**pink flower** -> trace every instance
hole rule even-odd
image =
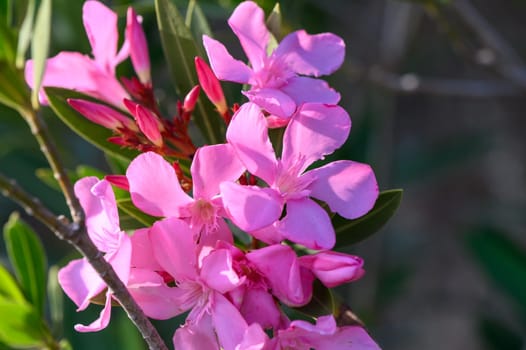
[[[159,155],[149,152],[140,155],[131,162],[126,173],[132,200],[139,209],[153,216],[185,218],[198,233],[202,230],[206,232],[219,231],[224,232],[223,239],[231,235],[222,218],[222,205],[219,195],[219,186],[222,181],[236,181],[244,171],[244,167],[237,158],[231,146],[227,144],[220,144],[202,147],[195,154],[191,169],[193,184],[193,198],[186,194],[182,189],[173,167]]]
[[[83,10],[83,22],[92,49],[93,59],[78,52],[61,52],[57,55],[47,60],[45,72],[42,85],[66,88],[80,91],[120,107],[124,107],[122,100],[130,97],[115,76],[115,69],[118,64],[128,57],[130,48],[128,39],[117,53],[118,34],[117,23],[117,15],[99,1],[89,0],[84,3]],[[28,84],[33,87],[33,63],[30,59],[25,66],[25,76]],[[47,99],[42,89],[40,93],[40,99],[42,103],[47,103]],[[133,21],[129,20],[130,26]],[[137,50],[133,47],[132,51]]]
[[[88,177],[80,180],[75,184],[75,193],[79,200],[86,216],[86,226],[89,236],[98,249],[105,254],[104,258],[110,263],[123,283],[127,284],[130,273],[130,264],[132,253],[132,246],[129,236],[119,228],[119,220],[115,198],[110,185],[106,180],[99,180],[94,177]],[[60,270],[58,276],[59,282],[65,292],[78,307],[77,311],[82,311],[89,305],[90,301],[106,289],[106,285],[85,258],[71,261],[68,265]],[[109,323],[111,312],[111,292],[107,290],[105,306],[101,312],[100,317],[88,326],[78,324],[74,328],[80,332],[98,331],[105,328]]]
[[[279,330],[275,340],[273,350],[287,349],[304,350],[314,349],[319,350],[380,350],[380,348],[372,339],[363,328],[356,326],[347,326],[338,328],[332,315],[319,317],[314,325],[308,322],[299,320],[291,322],[290,326],[284,330]]]
[[[282,118],[287,118],[292,115],[299,105],[306,102],[337,104],[341,96],[327,85],[326,81],[302,76],[306,75],[316,77],[334,72],[343,62],[345,51],[344,41],[339,37],[330,33],[311,35],[302,30],[288,34],[271,54],[267,56],[267,51],[270,39],[270,34],[265,24],[264,11],[251,1],[244,1],[237,7],[228,22],[231,28],[239,39],[250,63],[250,67],[244,63],[233,58],[221,43],[204,35],[203,40],[213,71],[219,79],[251,85],[251,89],[243,93],[252,101],[270,113]]]
[[[342,145],[346,139],[350,128],[350,118],[341,107],[316,104],[304,104],[293,117],[285,132],[283,142],[283,151],[280,159],[276,157],[268,136],[268,130],[265,118],[256,104],[248,103],[240,107],[227,130],[227,138],[248,171],[266,182],[270,188],[257,188],[231,183],[223,183],[220,187],[224,206],[234,223],[257,238],[269,243],[277,243],[285,238],[313,249],[331,249],[335,243],[335,234],[328,213],[314,201],[310,197],[326,202],[331,210],[348,219],[352,219],[362,216],[372,208],[378,195],[378,186],[373,172],[369,165],[345,160],[333,162],[316,169],[304,172],[315,161],[321,159]],[[252,196],[259,195],[264,191],[266,206],[270,210],[255,212],[246,204]],[[260,227],[271,225],[262,230],[256,231],[250,223],[256,217]],[[286,207],[286,216],[278,221],[285,203]]]

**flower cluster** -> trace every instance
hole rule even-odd
[[[200,58],[196,58],[196,67],[201,86],[227,125],[225,143],[195,148],[186,130],[200,89],[195,87],[180,106],[178,114],[173,120],[161,117],[153,96],[146,42],[139,18],[131,8],[128,12],[125,43],[117,54],[116,15],[98,1],[90,0],[84,4],[84,23],[93,51],[93,59],[80,53],[64,52],[48,60],[44,85],[71,88],[100,99],[101,103],[79,99],[69,100],[71,106],[92,121],[113,130],[115,134],[109,141],[142,151],[129,165],[125,175],[111,176],[101,180],[94,177],[83,178],[76,183],[75,192],[85,212],[87,232],[148,317],[164,320],[188,312],[185,324],[174,332],[173,342],[176,349],[380,349],[363,328],[356,326],[338,327],[332,315],[318,317],[315,324],[290,318],[284,309],[304,306],[311,301],[315,279],[330,288],[358,279],[364,274],[362,258],[332,250],[337,240],[330,216],[334,212],[347,219],[355,219],[367,213],[373,206],[378,195],[378,187],[373,171],[368,165],[346,160],[336,161],[317,167],[315,163],[342,146],[349,134],[351,123],[348,113],[337,104],[340,97],[326,82],[315,77],[332,73],[343,63],[345,46],[342,39],[331,33],[311,35],[301,30],[290,34],[269,54],[270,33],[265,25],[263,11],[252,1],[242,2],[227,21],[241,43],[250,64],[234,59],[220,42],[208,37],[203,38],[211,68]],[[99,318],[89,325],[76,325],[75,329],[82,332],[102,330],[110,321],[112,294],[85,259],[78,259],[60,270],[59,282],[67,294],[82,311],[94,300],[103,300],[105,305]],[[156,219],[153,225],[128,232],[121,229],[112,184],[127,190],[135,207]],[[250,85],[243,93],[249,100],[243,105],[228,109],[218,78]],[[129,55],[138,77],[120,82],[115,77],[115,66]],[[283,137],[273,144],[269,136],[270,128],[284,128]],[[190,170],[185,173],[174,159],[191,159]],[[26,76],[30,85],[31,65],[26,66]]]

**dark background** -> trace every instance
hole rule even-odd
[[[338,290],[384,349],[406,350],[481,349],[524,349],[526,345],[526,275],[525,270],[526,232],[526,99],[526,5],[525,1],[460,0],[456,1],[334,0],[287,0],[281,2],[284,21],[284,33],[304,27],[310,33],[333,32],[341,36],[347,44],[347,56],[342,68],[326,80],[342,95],[341,105],[350,113],[353,124],[349,141],[339,153],[339,157],[370,163],[375,170],[381,189],[404,188],[404,196],[397,214],[378,234],[348,250],[365,258],[367,275],[360,280]],[[35,175],[36,169],[47,166],[23,120],[12,111],[0,106],[0,168],[58,213],[67,212],[59,194],[42,183]],[[72,329],[73,323],[90,322],[97,317],[98,309],[76,314],[72,303],[66,300],[65,333],[76,349],[142,349],[142,343],[119,309],[114,308],[111,327],[97,334],[77,334]],[[62,50],[90,52],[81,21],[82,1],[54,0],[52,56]],[[156,25],[153,1],[136,1],[133,6],[143,15],[149,42],[156,95],[167,110],[173,108],[176,100],[169,82]],[[48,111],[47,119],[69,168],[85,163],[108,171],[101,153],[71,133]],[[227,43],[236,57],[242,57],[239,45],[225,23],[236,1],[199,1],[218,39]],[[35,223],[45,244],[51,265],[71,256],[71,249]],[[0,224],[4,224],[11,211],[19,209],[7,199],[0,197]],[[128,3],[124,1],[105,1],[124,15]],[[163,332],[169,340],[176,325],[164,322]],[[258,1],[270,13],[274,1]],[[127,76],[132,74],[128,63],[118,69]],[[175,1],[184,12],[185,1]]]

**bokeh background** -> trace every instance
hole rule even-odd
[[[341,36],[347,44],[347,55],[342,69],[326,79],[342,96],[341,104],[350,113],[353,124],[349,141],[339,153],[340,157],[370,163],[375,170],[381,189],[404,188],[404,196],[397,214],[380,232],[348,250],[365,258],[367,274],[363,279],[338,290],[383,348],[398,350],[430,350],[457,349],[515,350],[526,349],[526,43],[526,2],[518,0],[499,1],[487,0],[286,0],[281,2],[285,32],[304,28],[311,33],[331,31]],[[60,194],[44,184],[35,174],[47,165],[23,120],[13,111],[0,105],[0,171],[14,178],[58,214],[67,212]],[[71,327],[77,322],[92,322],[100,310],[95,306],[77,315],[72,303],[65,298],[65,319],[63,333],[76,349],[144,349],[142,341],[121,311],[115,308],[110,328],[95,334],[77,334]],[[81,20],[82,1],[54,0],[52,55],[64,50],[90,53]],[[168,78],[156,24],[153,1],[137,1],[132,4],[143,17],[149,42],[156,96],[167,111],[173,110],[176,99]],[[48,110],[47,120],[68,166],[72,169],[83,163],[109,172],[101,153],[69,131]],[[240,47],[225,21],[238,0],[199,0],[217,38],[233,48],[234,56],[242,57]],[[75,253],[38,224],[27,218],[37,229],[45,245],[50,265],[60,264]],[[21,210],[7,199],[0,197],[0,225],[4,224],[12,210]],[[158,323],[166,339],[171,339],[176,321]],[[130,1],[103,1],[123,15]],[[257,1],[269,12],[275,1]],[[5,265],[5,246],[0,242],[0,257]],[[175,0],[183,14],[187,1]],[[130,66],[125,64],[119,70],[131,76]]]

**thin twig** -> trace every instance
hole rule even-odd
[[[496,65],[496,69],[506,78],[525,89],[526,89],[526,65],[519,55],[513,48],[491,25],[477,10],[468,0],[456,0],[451,2],[452,7],[463,20],[487,47],[494,51],[497,55]]]
[[[132,297],[123,283],[119,278],[111,265],[105,260],[103,255],[92,242],[87,233],[85,226],[80,226],[74,222],[73,223],[63,216],[59,217],[55,216],[51,211],[41,204],[39,200],[26,193],[15,181],[0,174],[0,192],[5,196],[12,199],[19,204],[28,214],[33,216],[43,223],[61,239],[65,240],[71,244],[84,256],[110,289],[137,328],[148,345],[150,350],[167,350],[166,346],[155,328],[151,323],[142,310]]]

